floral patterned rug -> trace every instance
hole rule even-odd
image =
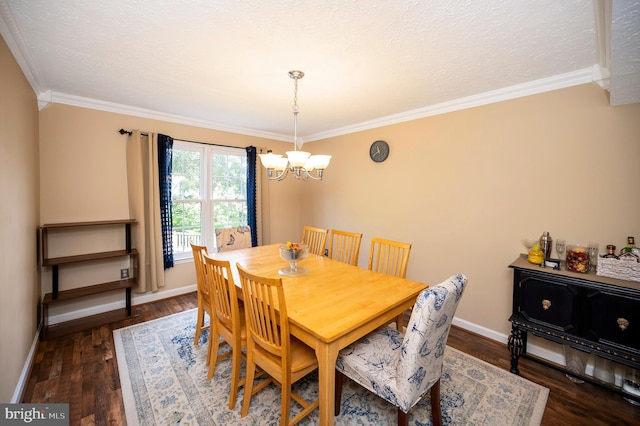
[[[277,387],[270,385],[253,397],[247,418],[240,417],[243,389],[239,391],[236,407],[228,411],[231,364],[230,356],[218,363],[212,380],[207,380],[206,354],[208,333],[204,331],[198,346],[193,345],[196,317],[195,309],[113,331],[127,421],[128,425],[277,425],[280,417],[280,393]],[[451,348],[447,346],[441,388],[441,404],[444,425],[540,425],[548,395],[548,389]],[[336,425],[391,425],[397,423],[397,409],[348,380],[344,382],[341,413],[335,420]],[[409,425],[431,425],[429,393],[409,412]],[[317,375],[313,373],[294,385],[294,389],[308,400],[317,399]],[[316,426],[319,422],[317,409],[298,424]],[[301,409],[292,401],[291,416]],[[228,350],[226,345],[220,351]]]

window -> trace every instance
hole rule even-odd
[[[214,229],[247,225],[247,210],[246,175],[247,165],[245,148],[223,147],[175,140],[173,147],[172,170],[172,218],[174,259],[192,258],[190,243],[205,245],[211,248],[216,246]]]

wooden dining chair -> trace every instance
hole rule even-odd
[[[371,241],[368,264],[368,269],[385,274],[402,278],[406,278],[406,275],[412,244],[374,237]],[[398,330],[402,330],[404,321],[404,314],[397,316],[396,323]]]
[[[374,237],[371,242],[368,264],[368,269],[374,271],[402,278],[406,278],[409,257],[412,246],[411,244]]]
[[[330,233],[330,242],[328,256],[329,258],[356,266],[358,265],[358,259],[362,237],[362,233],[351,232],[332,229]]]
[[[208,255],[204,255],[208,283],[212,297],[215,312],[210,333],[211,349],[209,356],[209,363],[208,380],[213,377],[217,362],[231,355],[232,359],[231,385],[230,390],[229,409],[232,410],[235,406],[239,387],[244,385],[244,381],[240,381],[241,360],[246,344],[246,330],[244,312],[240,312],[240,305],[229,261],[217,260]],[[219,356],[220,337],[230,346],[231,350]]]
[[[309,252],[320,256],[324,256],[324,252],[326,244],[326,240],[328,235],[328,230],[326,229],[318,228],[310,226],[304,226],[301,241],[301,243],[307,244],[309,247]]]
[[[318,363],[314,350],[290,334],[289,321],[281,278],[264,277],[252,274],[236,263],[241,280],[246,320],[248,329],[247,346],[246,381],[244,392],[241,416],[246,417],[252,396],[271,382],[281,387],[282,403],[280,425],[294,425],[319,406],[319,399],[309,403],[291,389],[292,384],[318,368]],[[253,389],[256,365],[270,376]],[[291,399],[295,400],[303,409],[289,421]]]
[[[206,246],[197,245],[190,243],[192,250],[196,272],[197,294],[197,301],[198,307],[196,325],[194,340],[194,346],[198,346],[201,333],[203,330],[210,329],[210,325],[213,320],[213,312],[210,294],[206,279],[206,271],[204,261],[204,257],[208,252]],[[205,326],[205,312],[209,317],[209,325]],[[207,355],[207,364],[208,366],[209,351]],[[209,350],[211,345],[209,343]]]
[[[335,414],[340,414],[342,386],[344,375],[398,408],[398,426],[408,425],[408,412],[429,391],[431,400],[432,424],[438,426],[442,424],[440,401],[440,381],[443,371],[444,354],[452,320],[467,283],[467,278],[459,273],[439,284],[423,290],[418,296],[405,333],[387,325],[375,330],[339,352],[336,362]]]

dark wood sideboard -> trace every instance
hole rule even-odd
[[[527,333],[611,360],[633,368],[640,368],[640,283],[598,276],[593,272],[584,274],[564,270],[564,263],[561,271],[529,263],[523,254],[508,266],[514,270],[512,316],[508,319],[512,324],[512,330],[508,340],[508,347],[511,357],[511,372],[519,375],[518,362],[520,356],[525,356],[584,380],[607,388],[629,397],[619,388],[586,375],[580,375],[565,368],[527,354]]]

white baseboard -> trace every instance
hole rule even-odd
[[[73,320],[119,309],[125,308],[125,301],[119,301],[111,303],[93,306],[77,310],[56,315],[51,315],[49,318],[50,325]],[[197,284],[192,285],[178,288],[179,289],[164,290],[139,294],[132,293],[132,306],[156,301],[188,293],[197,291]]]
[[[40,323],[37,328],[32,344],[24,364],[15,389],[12,397],[10,403],[20,403],[20,399],[24,390],[24,389],[27,384],[29,377],[33,360],[35,356],[39,339],[42,323]]]
[[[470,322],[454,317],[452,323],[459,327],[490,339],[496,341],[506,344],[508,343],[508,335],[494,331]],[[532,344],[528,342],[527,345],[527,353],[537,356],[551,362],[561,365],[565,365],[565,359],[564,354],[548,350]]]
[[[508,344],[508,335],[494,331],[470,322],[454,317],[452,323],[459,327],[495,341]],[[562,366],[566,365],[565,357],[563,352],[557,352],[548,350],[527,342],[527,353]],[[614,382],[616,386],[621,387],[623,378],[623,365],[616,365],[614,373]],[[585,370],[585,375],[590,376],[594,376],[595,370],[594,357],[589,357]],[[511,356],[507,352],[504,356]]]

